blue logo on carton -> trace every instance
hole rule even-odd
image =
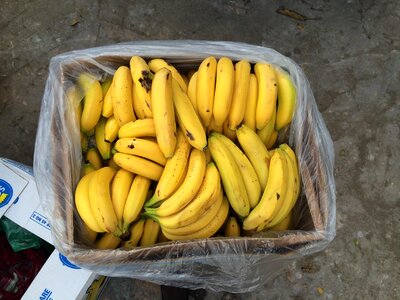
[[[45,288],[39,298],[39,300],[53,300],[52,296],[51,298],[52,293],[53,292],[49,289]]]
[[[0,179],[0,208],[8,204],[10,201],[13,195],[13,190],[10,184],[9,183],[2,179]]]
[[[63,265],[73,269],[80,269],[80,267],[70,262],[65,256],[60,253],[59,254],[59,258]]]

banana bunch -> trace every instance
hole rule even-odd
[[[264,62],[252,63],[245,59],[234,62],[228,57],[205,57],[197,68],[184,73],[163,59],[155,58],[147,61],[134,55],[127,66],[118,67],[113,76],[101,81],[89,73],[80,74],[75,85],[66,91],[66,96],[73,105],[81,134],[80,138],[82,154],[81,178],[75,188],[75,203],[77,211],[85,227],[84,233],[97,249],[133,248],[140,246],[150,246],[158,242],[206,238],[219,234],[229,237],[238,237],[252,231],[289,229],[291,225],[291,212],[300,193],[300,176],[296,154],[286,143],[277,144],[278,136],[292,121],[296,104],[296,90],[289,74],[277,66]]]

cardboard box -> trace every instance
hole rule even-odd
[[[4,215],[15,223],[24,228],[51,244],[53,244],[51,236],[50,225],[49,221],[44,215],[41,206],[32,170],[33,169],[26,166],[10,160],[0,158],[0,201],[0,217]],[[105,277],[83,269],[73,264],[64,256],[56,250],[54,250],[25,293],[22,299],[38,299],[42,300],[73,299],[96,299],[91,297],[99,293],[105,282]]]

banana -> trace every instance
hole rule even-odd
[[[145,118],[152,118],[153,114],[152,115],[151,100],[151,88],[153,75],[150,70],[145,60],[138,56],[133,56],[130,61],[130,65],[131,73],[134,85],[137,93],[137,97],[140,102],[140,107],[142,108]]]
[[[113,93],[114,89],[113,87],[114,83],[113,81],[115,80],[112,80],[110,85],[106,92],[104,92],[104,88],[103,87],[104,102],[103,100],[102,115],[103,117],[108,118],[112,115],[113,115]]]
[[[155,137],[156,135],[154,123],[153,119],[149,118],[147,119],[138,119],[138,120],[127,123],[121,127],[120,128],[118,132],[118,137],[121,138],[145,137]]]
[[[217,60],[211,56],[204,59],[201,63],[198,69],[196,88],[196,99],[197,109],[203,125],[206,127],[209,125],[213,112],[213,108],[215,85],[217,63]]]
[[[223,123],[222,125],[218,125],[214,122],[216,122],[213,116],[211,120],[211,121],[208,127],[207,128],[207,134],[211,134],[209,133],[214,132],[222,133],[223,129]]]
[[[119,228],[122,228],[123,217],[125,205],[127,201],[128,194],[135,176],[134,174],[121,168],[117,171],[111,184],[111,196],[112,202],[117,219]]]
[[[118,237],[117,237],[112,233],[106,233],[98,239],[95,244],[95,247],[98,249],[102,250],[111,249],[115,249],[121,244],[122,240]]]
[[[114,153],[113,158],[114,162],[121,167],[133,173],[150,179],[155,181],[159,180],[163,171],[163,167],[156,163],[147,159],[134,155],[127,154],[121,153]]]
[[[255,207],[260,199],[261,195],[261,185],[258,179],[257,173],[249,160],[243,152],[228,138],[223,135],[215,133],[214,136],[222,142],[228,149],[234,159],[240,170],[246,189],[251,209]]]
[[[97,232],[93,230],[85,224],[82,225],[84,225],[82,229],[81,227],[82,233],[82,235],[86,237],[88,241],[94,243],[96,239],[98,234]]]
[[[75,205],[77,209],[79,215],[84,223],[92,230],[96,232],[104,232],[105,230],[100,225],[97,221],[93,214],[92,208],[90,204],[89,195],[89,183],[95,173],[89,173],[81,178],[76,187],[75,192]]]
[[[288,186],[285,197],[282,201],[278,201],[277,209],[276,209],[271,217],[271,221],[269,223],[266,228],[272,227],[278,224],[287,216],[290,211],[292,203],[296,203],[295,192],[296,194],[295,173],[294,166],[292,161],[288,154],[284,151],[282,151],[283,155],[286,160],[288,168],[287,185]]]
[[[103,103],[103,98],[102,89],[99,81],[95,80],[95,78],[90,75],[86,73],[82,73],[78,79],[79,86],[80,86],[84,93],[84,102],[83,106],[81,119],[80,123],[81,127],[81,131],[85,133],[90,132],[96,125],[101,115]]]
[[[168,234],[179,235],[184,235],[191,234],[202,229],[213,220],[216,216],[222,204],[223,198],[223,193],[221,189],[218,196],[209,208],[203,213],[196,216],[193,220],[193,222],[185,226],[181,226],[174,228],[162,227],[163,232],[167,232]]]
[[[197,149],[202,150],[206,148],[207,142],[206,133],[199,117],[193,107],[187,95],[180,87],[178,83],[174,80],[172,80],[172,84],[173,98],[176,116],[177,116],[178,122],[190,144]]]
[[[112,168],[108,167],[104,167],[99,169],[92,173],[90,173],[94,175],[90,178],[89,187],[89,195],[90,203],[94,217],[104,231],[112,233],[116,232],[117,228],[117,218],[113,206],[111,198],[110,187],[111,182],[115,174],[115,172]]]
[[[142,176],[137,175],[134,179],[129,190],[124,209],[123,214],[123,232],[127,231],[131,223],[135,221],[139,215],[142,210],[145,201],[151,184],[151,180]]]
[[[240,169],[232,155],[228,149],[216,136],[216,134],[211,134],[208,140],[209,148],[213,159],[220,173],[225,193],[233,210],[241,217],[246,217],[249,213],[250,209],[250,205],[244,181]]]
[[[113,115],[107,119],[106,122],[104,130],[104,140],[109,143],[113,142],[118,136],[119,126],[117,121]]]
[[[96,171],[102,167],[102,159],[100,154],[96,147],[91,147],[87,152],[85,157],[85,161],[86,163],[90,163]]]
[[[140,246],[142,247],[154,245],[157,241],[160,228],[158,224],[154,221],[150,219],[146,219],[145,221],[144,228],[142,236],[140,240]]]
[[[85,163],[82,165],[81,172],[81,177],[82,177],[96,170],[94,168],[90,163]]]
[[[82,102],[83,95],[81,89],[76,86],[77,85],[71,85],[66,91],[66,97],[70,103],[71,105],[75,110],[76,115],[76,119],[79,129],[80,127],[80,123],[82,114],[83,104],[83,100]]]
[[[176,126],[174,106],[172,96],[172,75],[170,70],[166,68],[160,68],[155,74],[152,82],[151,95],[152,107],[154,124],[156,131],[157,142],[165,158],[170,158],[174,153],[176,145]],[[159,63],[155,63],[156,66]]]
[[[107,93],[112,83],[113,78],[107,78],[105,81],[101,82],[101,87],[104,98]],[[104,106],[104,103],[103,104]]]
[[[191,224],[206,212],[214,203],[218,201],[218,198],[222,192],[219,173],[214,163],[210,163],[207,167],[204,180],[199,190],[193,199],[188,205],[178,212],[172,215],[164,217],[160,217],[154,216],[146,212],[145,215],[157,221],[162,228],[174,229],[187,226],[187,225]]]
[[[261,140],[263,141],[264,145],[268,145],[269,140],[270,140],[272,135],[274,131],[276,118],[276,111],[274,111],[273,110],[271,119],[264,128],[261,129],[256,131]]]
[[[268,169],[270,158],[269,154],[267,149],[259,137],[255,132],[245,125],[241,125],[236,131],[237,137],[239,142],[247,157],[248,157],[256,172],[261,185],[262,190],[264,190],[266,186],[268,177]]]
[[[223,57],[218,60],[216,74],[216,82],[214,99],[213,108],[213,118],[216,126],[221,127],[227,117],[228,117],[231,105],[234,88],[235,78],[235,72],[232,60],[226,57]]]
[[[272,117],[273,111],[277,110],[276,109],[277,95],[277,81],[274,69],[274,67],[267,63],[259,62],[255,64],[254,69],[258,82],[258,96],[256,112],[256,125],[257,129],[261,129],[265,127]]]
[[[256,75],[251,73],[250,76],[249,87],[246,106],[243,120],[243,124],[244,124],[250,128],[255,131],[256,129],[256,110],[258,95],[258,84],[257,80]]]
[[[230,217],[227,222],[226,221],[224,235],[227,237],[239,237],[240,235],[240,227],[235,217]]]
[[[170,240],[188,240],[204,238],[208,238],[214,235],[221,227],[224,223],[228,215],[229,209],[229,204],[227,199],[223,196],[222,204],[216,216],[207,224],[202,225],[200,229],[196,232],[185,235],[177,235],[171,234],[166,231],[162,228],[164,235]]]
[[[292,80],[289,74],[283,70],[279,68],[275,68],[275,74],[277,79],[278,89],[278,100],[277,113],[276,121],[275,130],[278,131],[290,124],[294,114],[296,103],[296,90]]]
[[[223,134],[231,140],[235,142],[237,139],[236,133],[236,129],[234,130],[232,130],[228,127],[230,127],[229,123],[229,119],[226,119],[223,125],[223,131],[222,129]]]
[[[116,71],[114,75],[113,86],[113,112],[114,116],[118,123],[119,127],[120,127],[127,123],[136,119],[134,114],[132,100],[132,80],[130,70],[127,66],[120,66]]]
[[[273,130],[271,134],[271,136],[267,143],[266,144],[266,148],[268,149],[272,149],[274,146],[278,137],[278,131],[274,130]]]
[[[125,250],[126,249],[131,249],[136,248],[143,234],[145,220],[144,219],[140,219],[131,226],[130,232],[130,236],[129,240],[125,242],[123,246]]]
[[[177,146],[174,155],[169,159],[167,161],[165,165],[164,170],[158,183],[156,187],[154,195],[146,204],[146,206],[152,206],[158,202],[158,201],[163,200],[170,196],[180,186],[180,182],[185,178],[186,172],[191,146],[187,140],[184,136],[181,130],[178,130],[177,142]]]
[[[187,90],[187,94],[191,102],[196,113],[198,112],[197,107],[197,78],[198,72],[196,71],[189,80],[188,88]]]
[[[282,150],[276,149],[272,157],[270,162],[268,182],[261,199],[258,204],[243,221],[243,230],[251,230],[255,229],[259,231],[263,230],[268,223],[276,208],[279,200],[280,202],[285,198],[285,194],[287,190],[287,182],[288,170],[287,163]]]
[[[111,147],[110,143],[105,140],[105,126],[107,121],[108,120],[103,117],[101,117],[95,128],[95,138],[96,146],[101,155],[103,159],[103,160],[107,160],[110,158],[111,154]]]
[[[206,171],[206,164],[205,156],[204,152],[194,148],[192,149],[189,157],[188,166],[188,170],[185,178],[181,186],[171,196],[164,200],[162,204],[159,207],[155,208],[146,207],[145,209],[148,214],[159,216],[168,216],[176,213],[187,205],[195,196],[199,190],[204,179]],[[207,165],[207,169],[211,169],[208,167]]]
[[[280,231],[291,230],[293,225],[292,222],[292,211],[290,211],[288,215],[278,224],[277,224],[269,229],[272,231]]]
[[[80,138],[81,144],[81,149],[83,153],[86,153],[88,150],[88,143],[89,143],[87,135],[83,134],[85,133],[80,132],[80,134],[81,140]]]
[[[235,130],[237,126],[241,124],[243,120],[245,112],[248,94],[250,82],[250,75],[251,67],[249,62],[245,60],[241,60],[235,64],[235,79],[233,96],[230,110],[228,118],[229,120],[229,127],[231,130]]]
[[[187,90],[187,84],[184,78],[186,76],[180,74],[176,68],[172,65],[168,63],[165,60],[157,58],[153,59],[148,62],[148,65],[150,69],[153,73],[157,73],[160,69],[165,68],[171,72],[172,78],[173,78],[177,81],[184,92],[188,91]]]
[[[115,150],[121,153],[134,155],[142,157],[148,159],[157,163],[163,166],[166,164],[167,160],[161,150],[159,145],[155,142],[140,138],[123,138],[117,140],[115,144]]]
[[[137,91],[137,85],[133,84],[132,89],[132,98],[134,113],[135,111],[135,116],[139,119],[144,119],[146,118],[145,115],[144,109],[143,109],[141,101],[139,99]]]

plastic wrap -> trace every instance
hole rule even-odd
[[[150,281],[155,283],[194,289],[204,288],[216,291],[247,292],[258,289],[288,264],[297,258],[323,250],[335,236],[335,183],[333,174],[334,150],[331,138],[318,109],[308,81],[302,70],[295,62],[272,49],[241,43],[201,41],[140,41],[69,52],[52,58],[50,62],[49,73],[43,98],[36,140],[34,160],[34,172],[42,204],[51,222],[54,246],[72,261],[82,267],[106,276],[127,277]],[[302,182],[302,193],[294,209],[295,230],[280,232],[267,231],[244,237],[236,238],[215,237],[207,239],[161,243],[150,247],[139,247],[132,250],[97,250],[84,237],[80,220],[74,207],[73,191],[79,179],[81,163],[80,135],[75,110],[78,103],[71,103],[66,96],[66,89],[73,83],[80,72],[88,71],[101,79],[112,75],[119,65],[128,65],[131,55],[138,55],[144,58],[163,58],[172,63],[180,70],[188,70],[192,67],[197,67],[203,58],[212,55],[216,57],[226,56],[234,60],[246,59],[251,62],[264,61],[277,65],[288,71],[292,77],[297,90],[297,105],[295,115],[290,127],[280,138],[286,139],[298,155]]]

